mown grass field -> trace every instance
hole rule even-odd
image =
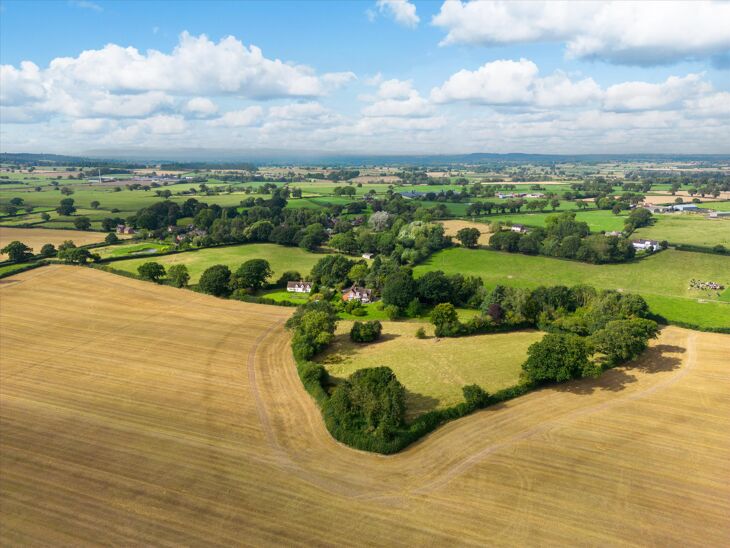
[[[493,392],[517,384],[520,376],[522,363],[526,360],[528,346],[542,338],[542,333],[534,331],[500,334],[480,335],[462,338],[434,338],[432,324],[419,322],[383,322],[383,332],[381,340],[368,344],[354,343],[348,338],[352,323],[342,321],[338,326],[335,342],[317,361],[324,364],[331,375],[337,379],[344,379],[359,369],[384,365],[391,368],[407,390],[407,417],[412,418],[430,410],[452,406],[463,401],[462,386],[476,383],[489,392]],[[414,332],[422,326],[428,334],[428,339],[417,339]]]
[[[546,257],[479,250],[452,248],[437,253],[414,269],[416,275],[431,270],[441,270],[445,272],[481,276],[490,287],[499,284],[526,287],[534,287],[540,285],[565,285],[586,284],[605,289],[618,289],[643,295],[651,306],[653,311],[664,316],[669,320],[689,322],[706,327],[730,327],[730,306],[719,301],[717,292],[693,290],[688,287],[692,278],[720,283],[730,287],[730,257],[710,254],[666,250],[649,257],[629,263],[605,265],[595,265]]]
[[[187,266],[191,277],[191,283],[196,283],[203,271],[213,265],[226,264],[233,272],[244,262],[251,259],[264,259],[268,260],[274,273],[271,281],[275,281],[284,271],[294,270],[306,277],[312,267],[323,255],[308,252],[296,247],[286,247],[273,244],[245,244],[243,245],[210,248],[164,256],[149,258],[138,258],[113,262],[109,264],[115,269],[127,271],[136,274],[138,266],[149,261],[155,261],[167,267],[176,264],[183,264]]]
[[[42,268],[13,277],[0,284],[0,497],[4,545],[321,545],[457,545],[679,545],[720,546],[728,543],[730,487],[730,435],[726,426],[730,409],[729,336],[666,328],[638,364],[609,371],[600,378],[541,390],[446,425],[401,454],[385,457],[354,451],[334,442],[325,430],[319,411],[296,375],[282,322],[292,310],[223,300],[87,269],[55,266]]]
[[[666,240],[671,244],[685,244],[709,247],[721,244],[730,249],[730,218],[718,219],[710,219],[703,216],[692,214],[673,214],[669,215],[655,215],[656,221],[653,225],[636,230],[633,236],[647,239]]]
[[[57,246],[67,240],[73,241],[77,246],[86,245],[103,241],[107,233],[83,231],[61,230],[52,229],[0,227],[0,248],[2,248],[12,241],[17,240],[32,248],[35,253],[38,253],[44,244],[49,243]],[[0,258],[4,259],[8,258],[4,254],[0,254]]]
[[[581,211],[573,209],[567,209],[576,213],[576,220],[586,222],[592,232],[623,230],[626,216],[625,214],[614,215],[611,211],[603,210]],[[487,216],[482,219],[492,222],[509,222],[531,226],[540,227],[544,227],[547,217],[561,212],[559,211],[555,212],[547,211],[543,213],[528,213],[497,215]]]

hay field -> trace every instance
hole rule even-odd
[[[21,274],[0,286],[0,431],[0,504],[2,508],[3,545],[153,544],[158,545],[526,545],[609,544],[718,546],[730,543],[730,435],[726,426],[730,410],[729,336],[667,328],[637,368],[612,370],[601,378],[540,391],[449,424],[405,452],[391,457],[361,453],[336,444],[325,431],[317,408],[301,387],[288,351],[288,338],[280,324],[288,310],[216,299],[86,269],[56,266]]]
[[[68,230],[44,229],[16,228],[4,227],[0,226],[0,248],[5,247],[9,243],[17,239],[31,248],[37,254],[45,243],[51,243],[56,246],[67,240],[71,240],[77,245],[86,245],[103,241],[107,233],[101,232],[95,232]],[[3,260],[7,259],[6,254],[0,254],[0,258]]]
[[[455,238],[458,231],[464,228],[476,228],[481,232],[478,240],[479,245],[488,246],[491,233],[490,227],[488,224],[482,223],[459,220],[447,220],[440,223],[444,226],[444,231],[445,235]]]

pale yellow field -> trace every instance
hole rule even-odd
[[[586,545],[721,546],[730,544],[730,357],[730,337],[667,328],[637,368],[612,370],[599,379],[543,390],[451,423],[399,455],[384,457],[350,450],[328,437],[315,404],[303,390],[292,364],[282,323],[290,310],[228,301],[124,278],[89,269],[57,266],[42,268],[13,277],[0,287],[0,501],[3,545],[374,545]]]
[[[68,230],[42,229],[0,227],[0,249],[4,248],[10,242],[17,240],[32,248],[34,253],[38,253],[44,244],[49,243],[57,246],[67,240],[71,240],[77,245],[85,245],[100,242],[104,240],[106,233]],[[4,260],[8,257],[4,254],[0,254],[0,259]]]
[[[456,238],[457,232],[463,228],[477,228],[480,232],[480,236],[477,244],[485,246],[489,244],[489,240],[491,235],[490,226],[484,223],[473,222],[460,220],[447,220],[445,221],[440,221],[445,230],[445,235]],[[458,243],[458,239],[454,241]]]

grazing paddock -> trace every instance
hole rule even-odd
[[[453,237],[457,242],[456,235],[458,231],[464,228],[476,228],[481,232],[477,244],[485,246],[489,244],[489,239],[491,235],[490,226],[485,223],[474,222],[459,220],[448,220],[440,222],[444,227],[445,231],[445,235]]]
[[[459,338],[434,338],[432,324],[409,322],[383,322],[382,339],[370,344],[354,343],[348,337],[353,322],[340,322],[334,344],[316,360],[325,365],[329,373],[336,379],[343,379],[359,369],[384,365],[391,368],[407,390],[407,418],[411,419],[433,409],[449,407],[463,401],[462,386],[476,383],[491,393],[518,383],[522,364],[527,357],[527,346],[543,338],[543,334],[535,331],[482,335]],[[424,327],[429,337],[425,339],[416,339],[415,332],[420,327]]]
[[[489,287],[498,284],[522,287],[535,287],[541,285],[566,285],[587,284],[598,288],[619,290],[638,293],[645,297],[654,311],[672,321],[690,322],[705,327],[730,327],[730,306],[720,301],[718,292],[690,289],[691,278],[716,282],[730,287],[730,256],[666,250],[643,259],[627,263],[596,265],[542,256],[529,256],[523,254],[453,248],[437,252],[413,270],[416,276],[430,270],[441,270],[447,273],[481,276]]]
[[[139,266],[146,262],[152,261],[160,263],[166,268],[176,264],[183,264],[187,266],[191,277],[190,283],[197,283],[203,271],[214,265],[221,264],[227,265],[233,272],[243,263],[251,259],[264,259],[268,260],[274,273],[270,281],[275,281],[284,272],[290,270],[298,271],[302,276],[306,277],[314,265],[324,255],[308,252],[297,247],[288,247],[266,243],[264,244],[246,244],[231,246],[208,248],[170,255],[147,258],[140,258],[118,261],[110,264],[113,268],[130,272],[136,274]]]
[[[666,240],[671,244],[684,244],[711,247],[722,245],[730,249],[730,218],[709,219],[703,215],[674,213],[676,214],[660,214],[653,217],[657,220],[653,225],[637,229],[632,237],[648,239],[654,239],[660,241]]]
[[[67,240],[72,240],[77,246],[103,242],[107,233],[69,230],[18,228],[4,227],[0,226],[0,248],[4,248],[9,243],[16,240],[20,241],[33,249],[33,253],[38,253],[44,244],[50,243],[57,247],[60,244]],[[0,254],[0,259],[4,260],[8,257],[4,254]]]
[[[0,498],[3,544],[47,546],[99,544],[130,545],[617,545],[630,544],[722,546],[730,541],[730,435],[726,426],[730,410],[730,337],[667,327],[638,364],[609,371],[599,379],[546,388],[446,425],[403,453],[388,457],[355,451],[334,442],[326,432],[316,405],[302,387],[291,360],[288,335],[280,325],[291,310],[223,300],[88,269],[52,266],[11,277],[0,288]]]

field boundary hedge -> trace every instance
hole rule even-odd
[[[0,273],[0,279],[14,275],[34,269],[40,267],[48,265],[49,263],[45,261],[40,261],[33,263],[29,263],[15,270],[3,273]]]
[[[652,312],[646,317],[662,325],[671,325],[692,330],[703,332],[730,334],[730,326],[724,327],[703,327],[689,322],[677,321],[672,321],[658,314]],[[730,304],[728,304],[729,308]]]

